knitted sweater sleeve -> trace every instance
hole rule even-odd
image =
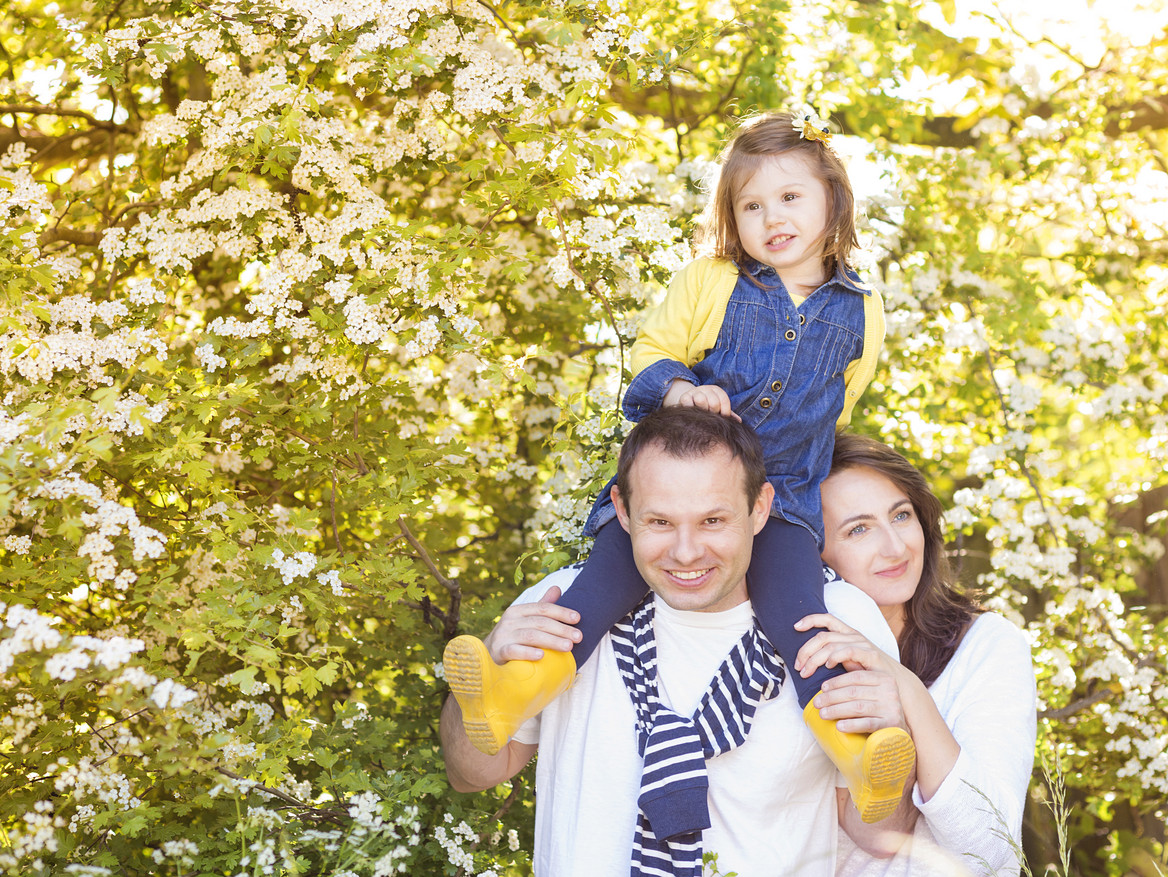
[[[1007,838],[1020,843],[1023,810],[1033,765],[1036,728],[1035,680],[1029,646],[1023,633],[1005,618],[988,613],[978,618],[944,674],[930,690],[961,749],[956,764],[931,799],[923,802],[919,788],[913,790],[913,800],[940,846],[959,856],[974,873],[1018,873],[1018,860]]]

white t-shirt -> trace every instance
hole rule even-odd
[[[955,877],[959,875],[1017,875],[1021,868],[1011,846],[1001,835],[1006,833],[1020,844],[1022,817],[1033,764],[1036,729],[1035,681],[1029,645],[1023,632],[1001,615],[986,613],[977,617],[948,664],[928,690],[961,748],[956,764],[929,802],[922,801],[919,788],[913,788],[914,803],[921,811],[909,846],[893,859],[875,859],[854,845],[845,833],[840,833],[839,877]],[[1002,816],[994,815],[987,798]]]
[[[634,709],[616,664],[609,635],[581,669],[572,688],[519,730],[514,739],[540,745],[536,777],[535,874],[539,877],[614,877],[628,873],[636,818],[642,763],[637,751]],[[703,833],[704,851],[718,854],[718,871],[749,877],[828,877],[834,872],[837,838],[836,771],[805,726],[793,685],[787,682],[776,698],[760,705],[745,744],[708,762],[711,827]],[[692,715],[712,677],[732,647],[753,622],[749,602],[719,613],[679,612],[658,599],[654,621],[659,668],[659,688],[663,702],[676,712]],[[876,605],[859,590],[842,583],[828,584],[825,594],[829,610],[895,656],[895,641]],[[576,572],[570,569],[556,572],[522,595],[518,602],[536,601],[553,584],[566,589]]]

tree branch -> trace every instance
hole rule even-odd
[[[88,113],[80,110],[73,110],[50,106],[23,104],[0,104],[0,114],[52,115],[66,117],[72,117],[84,119],[94,127],[110,130],[117,129],[121,126],[111,121],[100,120]]]
[[[39,236],[38,243],[43,248],[58,241],[62,241],[80,246],[95,247],[99,245],[103,235],[96,231],[83,231],[69,228],[55,227],[48,229]]]
[[[1056,721],[1061,721],[1087,709],[1099,702],[1107,699],[1114,694],[1110,689],[1103,688],[1062,708],[1050,710],[1042,710],[1038,712],[1038,718]]]
[[[217,765],[214,770],[227,777],[239,781],[247,782],[250,788],[264,793],[300,810],[317,819],[331,822],[343,826],[348,815],[346,811],[317,808],[282,791],[264,785],[258,782],[251,780]]]
[[[437,582],[446,590],[452,594],[460,593],[460,587],[457,582],[450,579],[441,573],[428,551],[411,531],[403,516],[399,516],[398,525],[403,535],[418,554],[420,558]]]

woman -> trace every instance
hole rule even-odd
[[[953,585],[940,528],[941,506],[918,471],[897,452],[871,439],[845,434],[837,438],[830,475],[821,486],[826,537],[823,561],[877,602],[899,643],[901,662],[894,661],[853,630],[827,614],[807,616],[796,626],[827,628],[802,648],[795,667],[804,677],[820,666],[842,665],[857,672],[829,680],[816,700],[823,716],[838,719],[840,730],[868,733],[881,727],[898,726],[909,730],[917,751],[916,776],[898,811],[875,831],[860,823],[845,788],[840,790],[841,846],[836,875],[892,875],[1017,874],[1022,815],[1033,762],[1036,727],[1035,684],[1028,643],[1023,633],[1004,617],[985,611]]]

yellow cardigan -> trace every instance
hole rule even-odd
[[[730,297],[737,282],[738,268],[729,260],[701,258],[690,263],[675,275],[662,302],[648,312],[631,351],[631,366],[634,376],[658,360],[671,359],[692,367],[715,345]],[[856,402],[873,377],[885,333],[885,323],[882,299],[874,289],[865,294],[865,323],[863,349],[860,358],[851,362],[845,372],[846,394],[844,407],[837,421],[837,429],[845,426],[849,421]]]

